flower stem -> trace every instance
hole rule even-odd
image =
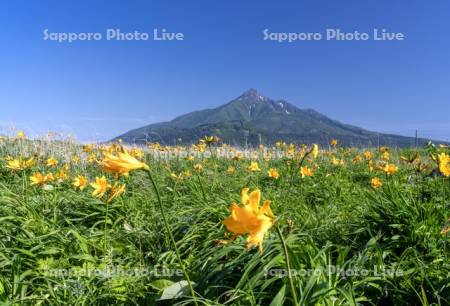
[[[184,276],[187,280],[189,289],[193,299],[193,301],[196,306],[198,305],[193,287],[191,281],[183,263],[180,254],[179,250],[177,246],[174,238],[169,226],[164,210],[159,190],[153,177],[150,171],[151,170],[147,170],[147,173],[157,197],[161,215],[163,220],[164,225],[174,249],[179,263],[183,272]]]
[[[295,306],[299,305],[297,298],[297,293],[296,295],[295,287],[293,281],[291,270],[289,256],[286,242],[282,233],[278,226],[275,226],[279,237],[282,244],[285,258],[289,281],[291,292],[293,300]]]
[[[108,235],[107,222],[109,211],[109,205],[110,204],[106,203],[105,221],[104,224],[104,248],[106,255],[108,252],[108,245],[107,241]]]
[[[201,175],[197,174],[197,178],[202,194],[203,198],[206,204],[208,202],[207,200],[205,191],[203,185],[201,181],[200,176]]]

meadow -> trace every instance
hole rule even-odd
[[[423,148],[400,149],[390,148],[343,148],[336,139],[326,147],[279,143],[243,151],[223,144],[215,137],[205,137],[197,145],[168,147],[153,143],[143,147],[128,147],[119,142],[107,145],[83,145],[56,139],[29,140],[23,133],[0,138],[0,301],[4,305],[450,305],[450,177],[450,151],[448,147],[430,144]]]

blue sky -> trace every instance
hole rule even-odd
[[[421,136],[450,141],[450,39],[447,31],[450,27],[450,2],[446,0],[390,0],[367,1],[355,0],[263,1],[221,0],[170,1],[19,1],[5,0],[0,3],[0,133],[7,133],[12,126],[33,135],[42,134],[49,130],[75,134],[80,141],[106,140],[130,129],[154,122],[168,120],[190,111],[218,106],[236,97],[251,86],[271,98],[282,98],[302,108],[312,108],[338,120],[373,130],[412,135],[417,127]],[[328,28],[339,28],[347,32],[371,32],[375,28],[405,33],[405,41],[302,41],[283,43],[263,40],[263,29],[273,32],[323,32]],[[123,32],[131,31],[152,32],[154,28],[184,33],[184,41],[80,41],[61,43],[43,40],[43,30],[48,28],[50,32],[104,32],[109,28],[118,28]]]

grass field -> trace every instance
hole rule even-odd
[[[197,146],[163,147],[153,144],[144,149],[125,149],[119,144],[108,146],[83,146],[64,141],[28,140],[22,134],[17,137],[3,137],[0,142],[0,299],[3,305],[174,305],[450,305],[449,212],[450,208],[449,149],[430,145],[425,148],[398,151],[392,148],[348,149],[333,143],[328,148],[301,147],[278,143],[268,149],[264,147],[239,155],[236,150],[216,142],[216,138],[206,138]]]

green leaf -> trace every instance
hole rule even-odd
[[[283,285],[270,304],[270,306],[274,306],[283,305],[285,298],[286,285]]]
[[[188,287],[188,282],[184,280],[177,282],[164,289],[164,290],[161,296],[158,300],[169,300],[179,298],[187,295],[189,286]]]
[[[170,286],[173,284],[173,281],[164,279],[159,279],[157,280],[156,280],[151,283],[150,284],[151,287],[159,291],[161,291]]]

